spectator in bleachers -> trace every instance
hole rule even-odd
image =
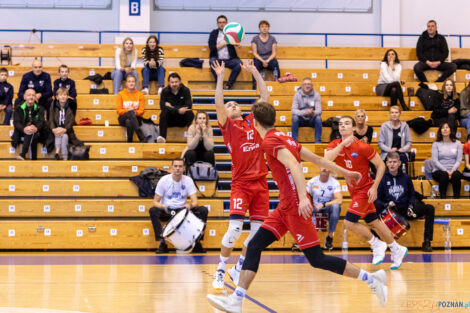
[[[468,181],[470,181],[470,134],[468,135],[467,136],[467,140],[465,144],[463,146],[463,154],[465,165],[464,170],[462,174],[462,178]]]
[[[226,68],[231,68],[231,73],[228,80],[225,86],[225,89],[232,89],[235,82],[241,70],[241,62],[237,55],[234,45],[228,44],[225,40],[224,36],[222,32],[224,28],[227,24],[227,19],[225,15],[221,15],[217,17],[217,29],[212,30],[209,37],[208,43],[210,51],[210,57],[209,61],[211,65],[215,61],[224,62]],[[211,67],[211,71],[213,75],[215,80],[217,81],[217,77],[215,72]],[[241,44],[234,44],[239,48],[241,48]]]
[[[358,139],[366,143],[370,144],[372,140],[373,134],[373,127],[367,125],[367,120],[366,122],[367,117],[366,112],[364,109],[358,109],[355,113],[356,129],[354,132],[354,136]]]
[[[432,205],[426,204],[419,199],[416,199],[416,195],[411,177],[402,171],[400,157],[397,152],[391,152],[387,154],[386,161],[387,169],[379,185],[377,195],[377,199],[374,203],[378,213],[387,208],[394,209],[402,216],[409,220],[425,217],[424,237],[424,241],[422,245],[422,250],[426,252],[432,251],[431,242],[433,238],[433,229],[435,209]]]
[[[455,133],[450,127],[448,123],[444,123],[439,127],[436,140],[432,146],[432,152],[433,170],[432,175],[433,179],[439,183],[439,191],[441,199],[445,199],[449,181],[451,182],[453,190],[454,198],[460,198],[461,182],[462,175],[459,170],[462,160],[462,145],[460,141],[456,139]]]
[[[193,181],[189,176],[183,175],[185,168],[183,159],[173,159],[171,167],[171,173],[162,177],[159,181],[155,190],[155,196],[153,202],[154,206],[148,210],[153,226],[156,241],[160,241],[160,245],[156,253],[168,253],[168,248],[162,235],[162,230],[161,221],[168,221],[174,215],[183,209],[188,209],[205,223],[207,222],[208,210],[206,206],[198,206],[197,190]],[[196,243],[193,252],[200,253],[206,253],[200,242],[202,239],[201,237]],[[187,203],[187,197],[190,197],[190,203]]]
[[[404,99],[400,80],[402,68],[397,54],[394,49],[387,50],[381,63],[378,84],[376,87],[376,95],[384,97],[389,96],[391,100],[391,106],[397,105],[397,101],[399,100],[402,107],[405,111],[409,110],[405,103]]]
[[[340,183],[335,178],[330,176],[330,171],[325,168],[320,168],[320,174],[317,176],[309,180],[306,187],[308,192],[313,200],[314,212],[325,213],[329,213],[328,219],[329,223],[328,230],[328,234],[325,240],[324,248],[328,250],[333,250],[333,238],[339,218],[343,198]]]
[[[157,92],[159,96],[164,86],[165,73],[165,69],[163,66],[164,57],[164,53],[163,48],[159,45],[157,37],[154,35],[152,35],[147,38],[146,45],[143,49],[141,53],[144,66],[142,70],[142,83],[143,87],[142,92],[145,95],[149,94],[149,81],[158,81],[158,85],[159,87]]]
[[[71,103],[75,102],[73,99],[69,98],[69,94],[68,89],[61,87],[56,91],[56,99],[51,107],[49,126],[53,133],[55,138],[55,159],[60,160],[62,155],[62,160],[67,160],[68,154],[68,147],[69,143],[75,136],[73,127],[75,123],[75,115],[73,111]]]
[[[64,88],[68,89],[69,97],[75,100],[77,96],[77,93],[75,85],[75,81],[69,78],[69,69],[67,65],[63,64],[58,69],[60,77],[54,81],[53,86],[54,84],[54,95],[56,95],[59,88]],[[74,113],[75,115],[76,113],[76,107]]]
[[[8,74],[8,70],[2,66],[0,69],[0,112],[4,111],[4,116],[3,125],[9,125],[11,119],[12,113],[12,109],[13,103],[12,103],[14,91],[14,87],[9,83],[7,82]]]
[[[182,127],[189,126],[192,122],[194,118],[194,114],[192,110],[192,99],[190,90],[181,82],[181,77],[176,73],[171,73],[168,77],[168,86],[163,89],[160,98],[160,106],[161,110],[160,119],[160,135],[157,140],[157,142],[166,142],[167,130],[168,127]]]
[[[298,142],[298,134],[300,126],[305,126],[314,127],[315,133],[315,143],[321,143],[322,127],[321,112],[322,114],[321,97],[319,93],[313,89],[313,83],[311,79],[307,77],[302,80],[302,85],[296,92],[294,96],[291,110],[292,114],[292,138]]]
[[[26,90],[23,94],[24,102],[15,106],[14,117],[14,131],[12,137],[12,147],[17,148],[21,142],[22,136],[24,139],[22,150],[17,157],[18,160],[24,160],[29,150],[30,152],[30,160],[37,160],[37,144],[40,136],[40,132],[44,125],[44,116],[45,116],[43,107],[36,103],[37,98],[35,90],[31,88]]]
[[[132,142],[134,133],[135,132],[142,143],[144,140],[144,136],[140,128],[142,121],[142,116],[144,113],[144,106],[145,100],[143,95],[140,91],[136,89],[136,77],[132,75],[128,75],[126,78],[126,88],[119,92],[116,98],[116,107],[118,116],[118,121],[120,125],[126,127],[127,131],[127,142]]]
[[[198,111],[187,133],[187,145],[182,154],[184,156],[186,167],[188,167],[198,161],[208,162],[215,166],[213,130],[209,122],[209,115],[204,111]]]
[[[468,135],[469,133],[470,135],[470,87],[469,89],[468,87],[463,89],[460,94],[459,101],[460,99],[460,124],[461,126],[466,127]]]
[[[121,89],[121,85],[123,80],[125,80],[128,75],[133,75],[136,79],[136,89],[139,89],[138,82],[138,74],[135,69],[138,56],[137,49],[135,48],[133,40],[129,37],[126,37],[123,41],[121,48],[117,48],[115,54],[115,68],[111,75],[113,80],[114,94],[118,94]]]
[[[442,86],[441,95],[441,100],[438,105],[434,107],[432,112],[431,117],[435,126],[439,127],[444,123],[448,123],[452,130],[456,132],[457,128],[457,124],[460,116],[460,102],[459,95],[456,90],[454,81],[450,79],[446,79]]]
[[[24,94],[27,89],[33,89],[35,92],[35,102],[43,108],[43,111],[47,112],[52,102],[52,95],[53,97],[51,79],[49,74],[43,71],[43,65],[41,61],[37,59],[35,59],[32,64],[32,71],[27,73],[23,75],[20,85],[17,99],[15,102],[15,106],[20,105],[25,102]]]
[[[264,68],[266,68],[273,71],[274,81],[277,81],[280,75],[280,71],[278,62],[276,58],[277,50],[277,42],[274,36],[272,36],[269,32],[270,25],[268,21],[263,20],[259,22],[259,27],[260,33],[252,39],[251,44],[253,54],[254,58],[254,64],[258,71]],[[256,81],[253,76],[252,82],[252,86],[255,91],[256,88]]]
[[[401,111],[398,106],[392,106],[390,109],[390,120],[383,123],[381,126],[379,134],[378,145],[381,150],[380,156],[384,160],[389,152],[393,152],[395,151],[399,153],[402,164],[407,164],[408,160],[407,152],[410,150],[412,142],[411,139],[411,133],[408,125],[406,122],[400,121]]]
[[[456,71],[457,67],[456,63],[445,62],[448,56],[449,52],[448,46],[445,37],[437,33],[437,22],[431,19],[427,24],[427,30],[422,33],[418,40],[416,50],[417,55],[419,62],[415,64],[414,71],[418,79],[422,82],[427,82],[427,79],[423,71],[434,69],[443,72],[437,80],[437,82],[442,82],[453,73]]]

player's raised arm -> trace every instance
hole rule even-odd
[[[223,127],[225,124],[227,119],[227,115],[225,106],[224,101],[223,87],[223,83],[225,71],[225,65],[223,61],[220,64],[218,61],[214,61],[210,66],[215,72],[217,76],[216,88],[215,97],[215,103],[218,121]]]
[[[253,60],[249,59],[251,60],[244,60],[242,64],[242,67],[246,70],[247,70],[252,74],[255,79],[260,91],[260,99],[257,101],[261,101],[268,102],[269,98],[269,95],[266,84],[264,80],[261,76],[259,72],[253,63]]]

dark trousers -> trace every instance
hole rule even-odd
[[[154,230],[155,236],[155,240],[158,241],[163,238],[161,237],[162,233],[162,227],[161,223],[162,221],[166,222],[170,220],[174,215],[168,213],[164,210],[156,207],[151,207],[149,210],[149,214],[151,219]],[[206,224],[207,223],[208,211],[207,207],[203,206],[200,206],[191,208],[191,212],[199,218]],[[170,212],[175,210],[175,214],[182,209],[170,210]],[[202,235],[198,242],[203,239],[204,235]]]
[[[448,173],[445,171],[437,170],[432,173],[432,178],[439,183],[439,189],[440,197],[441,199],[445,199],[448,185],[449,181],[451,182],[453,190],[454,198],[460,198],[461,185],[461,181],[462,175],[459,171],[454,171],[450,179]]]
[[[215,167],[215,158],[214,151],[212,150],[207,150],[205,149],[203,141],[201,140],[198,145],[194,150],[188,150],[186,151],[184,156],[186,167],[189,168],[189,166],[193,164],[197,161],[201,161],[213,164]]]
[[[397,105],[398,100],[399,100],[402,107],[402,108],[406,109],[406,106],[401,86],[399,82],[394,82],[387,84],[384,92],[384,96],[389,96],[391,99],[391,106]]]
[[[455,114],[448,114],[448,116],[446,117],[439,118],[435,118],[433,122],[434,122],[434,126],[439,127],[445,123],[447,123],[451,129],[455,132],[457,131],[458,123],[458,116]]]
[[[268,62],[267,70],[268,69],[272,71],[273,71],[274,81],[277,81],[280,75],[280,71],[278,62],[276,58],[275,58]],[[259,60],[255,58],[254,61],[254,65],[257,69],[259,71],[264,68],[263,65],[263,63]],[[256,81],[254,77],[253,76],[252,81],[253,89],[256,89]]]
[[[183,116],[176,111],[171,111],[167,109],[161,110],[159,129],[161,137],[166,138],[167,136],[167,127],[182,127],[189,126],[192,122],[194,118],[194,113],[190,110],[186,112]]]
[[[31,135],[27,135],[15,129],[13,134],[12,137],[12,146],[16,148],[18,147],[18,146],[21,142],[21,137],[25,138],[24,139],[21,155],[23,159],[28,152],[30,148],[31,149],[30,154],[30,159],[33,160],[37,160],[37,145],[39,138],[39,132],[36,133]]]
[[[226,60],[222,60],[217,58],[210,58],[210,64],[215,61],[218,61],[219,63],[223,61],[225,63],[225,67],[231,69],[231,73],[228,80],[227,84],[231,86],[234,84],[241,70],[241,63],[240,59],[236,58]],[[211,71],[213,75],[215,81],[217,81],[217,76],[214,70],[211,67]]]
[[[141,142],[145,139],[144,138],[142,131],[140,129],[140,119],[141,118],[136,115],[135,111],[128,111],[128,112],[118,117],[118,121],[121,126],[125,126],[127,130],[127,142],[132,142],[133,140],[133,136],[134,132],[136,133],[138,137]]]
[[[434,69],[443,72],[436,82],[442,82],[448,77],[456,71],[457,67],[456,63],[444,62]],[[425,77],[424,71],[432,69],[432,68],[428,66],[425,62],[420,61],[414,65],[414,71],[416,75],[421,82],[427,82],[426,75]]]
[[[4,110],[5,114],[4,118],[3,125],[9,125],[12,116],[13,108],[12,110],[12,105],[8,105]]]

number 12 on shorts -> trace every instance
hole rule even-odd
[[[236,210],[242,210],[242,198],[234,198],[233,201],[233,208]]]

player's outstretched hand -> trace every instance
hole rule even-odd
[[[215,72],[217,76],[223,76],[224,74],[225,69],[225,65],[224,61],[222,61],[219,63],[220,62],[216,60],[211,63],[211,67]]]
[[[358,172],[351,171],[347,171],[344,175],[344,177],[346,181],[347,184],[352,187],[358,184],[360,181],[362,177],[362,175]]]
[[[310,201],[307,197],[305,197],[301,199],[299,205],[299,216],[301,216],[305,219],[308,220],[311,216],[313,211],[313,207],[311,202]]]
[[[256,72],[257,71],[256,67],[255,67],[252,59],[247,59],[249,60],[244,60],[242,61],[242,65],[243,69],[244,69],[252,73]]]
[[[368,190],[367,194],[369,198],[368,201],[369,203],[373,203],[377,198],[377,189],[373,187],[372,187]]]

